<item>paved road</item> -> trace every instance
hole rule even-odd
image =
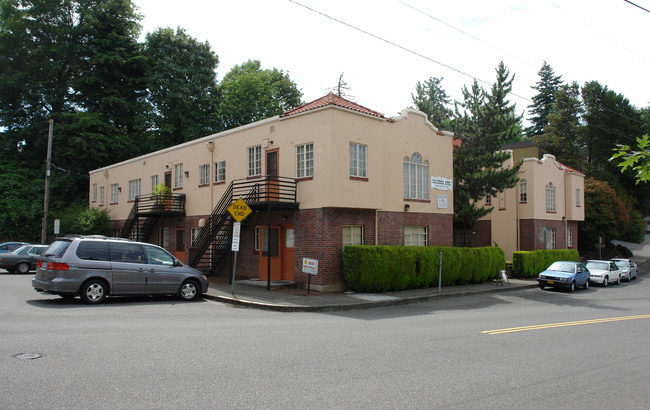
[[[0,275],[0,396],[3,409],[50,408],[442,408],[472,409],[497,408],[650,408],[650,359],[647,346],[650,332],[650,280],[644,279],[605,288],[594,287],[572,293],[534,289],[430,302],[422,304],[338,313],[282,313],[239,308],[211,301],[183,303],[171,298],[110,299],[104,306],[88,306],[35,292],[30,287],[31,275]],[[22,353],[44,355],[35,359],[13,357]],[[510,328],[510,334],[484,332]],[[544,325],[537,329],[518,327]]]

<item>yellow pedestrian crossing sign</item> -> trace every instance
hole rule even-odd
[[[241,197],[230,206],[228,207],[228,211],[236,222],[240,222],[248,216],[252,211],[250,207],[246,204]]]

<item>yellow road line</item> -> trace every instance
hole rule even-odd
[[[646,314],[644,315],[639,315],[619,317],[606,318],[586,320],[579,321],[565,322],[536,325],[499,329],[483,331],[481,333],[493,335],[500,334],[534,330],[547,329],[559,327],[573,326],[580,325],[620,321],[640,319],[646,319],[650,318],[650,314]]]

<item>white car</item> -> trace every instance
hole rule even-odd
[[[615,262],[618,267],[622,269],[622,278],[630,281],[637,278],[637,265],[633,262],[628,259],[616,258],[610,260]]]
[[[597,260],[590,260],[585,264],[590,273],[590,281],[594,283],[600,283],[604,288],[611,282],[618,284],[620,284],[622,271],[617,265],[617,264],[611,261]]]

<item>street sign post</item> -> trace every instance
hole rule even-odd
[[[233,260],[232,285],[232,295],[235,296],[234,293],[236,270],[237,255],[239,250],[240,245],[241,223],[252,211],[246,202],[241,197],[226,209],[228,210],[234,221],[233,224],[233,231],[231,249],[234,253]]]

